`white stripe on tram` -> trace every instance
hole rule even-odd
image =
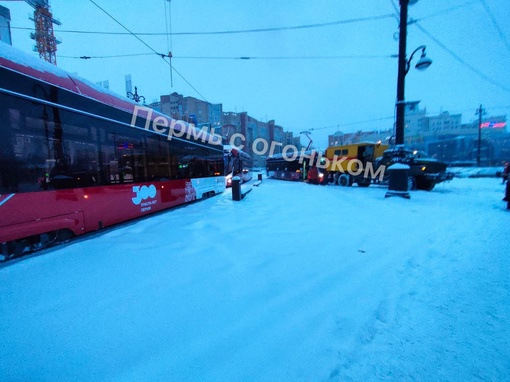
[[[0,206],[2,206],[4,204],[16,194],[13,194],[15,193],[11,194],[4,199],[5,200],[0,201]]]

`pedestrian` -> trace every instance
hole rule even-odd
[[[312,166],[308,173],[308,180],[310,184],[318,184],[318,170],[316,166]]]
[[[507,202],[507,210],[510,210],[510,175],[508,175],[507,178],[507,182],[505,192],[505,196],[502,200]]]
[[[502,179],[503,177],[502,183],[504,184],[507,180],[507,179],[510,174],[510,167],[508,162],[506,162],[505,165],[505,167],[502,174]]]

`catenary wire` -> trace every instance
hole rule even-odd
[[[172,58],[183,59],[199,59],[222,60],[311,60],[346,59],[378,59],[395,58],[397,55],[349,55],[327,56],[259,56],[261,57],[253,56],[177,56],[173,55]],[[105,55],[97,56],[89,56],[85,55],[79,56],[58,56],[62,58],[77,59],[99,59],[118,58],[142,56],[150,56],[155,54],[153,53],[133,53],[131,54]],[[161,53],[157,54],[161,56],[165,55]]]
[[[510,44],[506,36],[499,25],[499,24],[496,19],[485,0],[479,0],[482,4],[491,21],[493,25],[497,31],[500,38],[504,44],[506,48],[510,51]]]
[[[444,50],[450,54],[454,59],[466,67],[481,78],[490,83],[498,87],[503,90],[510,92],[510,88],[503,85],[497,82],[474,67],[470,64],[464,60],[445,45],[418,23],[415,23],[416,27],[431,39]]]
[[[473,4],[478,2],[480,0],[474,0],[472,1],[468,1],[462,4],[461,4],[454,6],[426,15],[415,20],[413,21],[419,21],[440,16],[444,14],[452,12],[457,10],[463,8],[473,5]]]
[[[167,42],[167,49],[169,58],[170,68],[170,73],[171,87],[173,87],[173,78],[172,67],[171,63],[172,63],[171,57],[173,49],[172,44],[172,36],[169,34],[172,32],[171,17],[171,0],[163,0],[164,4],[165,12],[165,26],[167,34],[166,38]],[[167,6],[168,3],[168,8]]]
[[[134,33],[132,32],[125,26],[119,21],[100,6],[93,0],[88,0],[92,3],[97,7],[118,24],[124,29],[137,39],[144,45],[157,55],[163,58],[164,61],[186,82],[203,100],[207,102],[206,98],[191,84],[188,80],[167,61],[165,59],[166,56],[159,53],[150,46]]]
[[[326,27],[338,25],[381,20],[388,18],[394,18],[395,14],[385,14],[387,15],[374,16],[359,18],[340,20],[325,23],[309,24],[286,27],[280,27],[264,28],[240,30],[213,31],[205,32],[173,32],[171,31],[167,33],[163,32],[141,32],[133,33],[123,26],[128,32],[117,32],[95,31],[71,30],[58,30],[59,33],[95,34],[108,35],[123,35],[146,36],[161,36],[168,35],[172,36],[193,35],[215,35],[232,34],[255,33],[280,31],[306,29]],[[11,26],[12,29],[25,29],[29,30],[34,28],[28,28]],[[90,1],[92,2],[106,13],[105,11],[91,0]],[[121,25],[117,20],[115,21]]]

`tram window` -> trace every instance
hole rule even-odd
[[[174,166],[176,162],[170,154],[169,151],[169,142],[163,141],[161,137],[156,136],[147,138],[147,163],[149,178],[157,181],[168,180],[177,176],[177,170]]]
[[[184,142],[176,140],[172,140],[171,143],[170,149],[177,163],[177,178],[182,179],[189,178],[189,162],[193,156],[190,155]]]
[[[194,158],[193,159],[191,163],[190,176],[195,178],[198,177],[202,177],[206,176],[208,172],[207,163],[204,157],[198,156]]]
[[[203,147],[199,147],[198,152],[197,159],[195,163],[196,166],[194,170],[194,176],[197,177],[205,177],[210,175],[210,166],[208,160],[208,151],[207,149]]]
[[[189,178],[197,178],[204,177],[217,173],[223,174],[222,165],[222,158],[220,153],[214,162],[209,163],[208,157],[209,153],[207,148],[199,146],[191,145],[188,143],[176,141],[172,143],[171,151],[175,154],[178,161],[178,176],[180,179]]]
[[[127,135],[125,131],[118,133],[112,129],[107,136],[107,143],[103,149],[104,162],[106,163],[108,176],[107,182],[112,184],[119,183],[123,183],[142,182],[147,180],[146,151],[141,137]]]
[[[66,141],[70,160],[70,173],[73,178],[75,187],[85,187],[99,184],[99,172],[97,147],[94,143],[75,141]]]
[[[221,154],[211,156],[210,150],[205,147],[197,146],[181,140],[168,141],[166,138],[110,123],[88,116],[57,108],[18,99],[0,94],[0,193],[15,192],[24,192],[100,185],[210,176],[222,172],[223,166]]]
[[[223,174],[223,162],[221,157],[216,158],[212,155],[208,160],[209,176],[219,176]]]
[[[12,150],[10,178],[8,182],[12,188],[12,192],[27,192],[40,190],[40,183],[44,176],[47,169],[47,160],[50,159],[50,148],[48,144],[48,127],[46,122],[40,117],[42,108],[37,108],[30,104],[26,103],[26,108],[14,110],[12,108],[9,113],[9,121],[7,125],[9,127],[6,132],[11,137],[1,137],[7,139],[7,144],[11,144]],[[39,111],[39,118],[36,117]]]
[[[46,161],[46,171],[41,186],[45,189],[58,189],[95,186],[100,183],[96,131],[91,118],[79,116],[77,114],[51,107],[49,113],[44,106],[43,118],[44,128],[47,139],[46,143],[49,151],[49,155]],[[49,116],[54,117],[51,121]]]

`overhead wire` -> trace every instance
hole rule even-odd
[[[219,35],[232,34],[255,33],[269,32],[304,29],[319,28],[340,25],[355,23],[381,20],[389,18],[394,18],[395,14],[384,14],[386,15],[373,16],[358,18],[339,20],[330,22],[283,27],[260,28],[254,29],[232,30],[216,31],[194,32],[175,32],[171,31],[165,32],[137,32],[135,33],[128,30],[123,26],[128,32],[87,31],[81,30],[58,30],[59,33],[95,34],[106,35],[125,35],[148,36],[163,36],[167,35],[172,36],[201,35]],[[33,29],[29,28],[11,26],[12,29]],[[97,6],[101,9],[98,5],[94,3]],[[116,20],[117,23],[120,23]]]
[[[173,87],[173,77],[171,61],[172,61],[172,41],[171,34],[172,30],[171,19],[171,0],[163,0],[164,4],[165,12],[165,26],[167,34],[166,36],[167,44],[167,48],[170,65],[170,71],[171,87]],[[168,8],[167,6],[168,3]]]
[[[163,55],[159,53],[134,33],[131,31],[119,21],[104,9],[100,6],[93,0],[88,0],[92,3],[97,7],[118,24],[138,40],[144,45],[157,55],[161,56],[166,63],[171,66],[174,71],[205,101],[207,101],[205,97],[185,78],[182,74],[173,67],[171,65],[168,61],[165,60],[166,55]]]
[[[447,110],[449,114],[458,114],[469,113],[474,111],[475,107],[468,109],[449,109]],[[483,109],[487,111],[488,110],[505,110],[510,109],[510,105],[506,106],[488,106],[484,104]],[[442,107],[439,112],[436,113],[438,114],[442,114],[440,113],[444,110],[443,109]]]
[[[284,27],[259,28],[257,29],[235,30],[220,31],[202,32],[182,32],[172,33],[172,35],[207,35],[230,34],[253,33],[269,32],[291,30],[305,29],[325,27],[346,24],[380,20],[394,17],[393,14],[385,14],[387,15],[374,16],[341,20],[330,22]]]
[[[422,26],[418,23],[415,23],[416,27],[423,33],[431,39],[444,50],[451,55],[454,59],[474,73],[481,78],[499,88],[506,91],[510,92],[510,88],[499,83],[476,68],[467,62],[459,56],[429,32]]]
[[[338,55],[336,56],[236,56],[192,56],[178,56],[178,58],[183,59],[207,59],[230,60],[311,60],[318,60],[341,59],[367,59],[390,58],[395,58],[395,55]]]
[[[326,60],[335,59],[339,60],[344,59],[379,59],[396,58],[396,55],[348,55],[326,56],[178,56],[172,55],[172,58],[185,59],[195,59],[218,60]],[[85,55],[79,56],[58,56],[62,58],[79,59],[98,59],[119,58],[141,56],[151,56],[155,53],[134,53],[130,54],[105,55],[97,56],[89,56]],[[157,55],[163,56],[166,54],[160,53]]]
[[[360,121],[344,123],[340,123],[335,125],[330,126],[326,126],[315,128],[309,128],[306,130],[313,131],[327,129],[339,128],[342,127],[358,125],[368,123],[376,122],[386,120],[393,120],[395,116],[389,116],[385,117],[375,118],[373,119]]]
[[[484,8],[489,17],[499,36],[506,48],[510,51],[510,45],[509,41],[500,26],[496,19],[485,0],[479,0]]]
[[[396,15],[399,15],[400,13],[398,8],[395,2],[395,0],[390,0],[395,11]],[[399,17],[398,18],[399,20]]]
[[[135,53],[131,54],[122,54],[112,55],[90,56],[86,55],[78,56],[73,56],[59,55],[59,58],[78,59],[82,59],[86,60],[91,59],[97,59],[118,58],[132,57],[141,56],[152,56],[155,54],[153,53]],[[164,54],[159,54],[160,56]]]
[[[342,20],[324,23],[302,25],[286,27],[279,27],[239,30],[214,31],[210,32],[180,32],[174,33],[171,29],[171,25],[168,21],[166,13],[166,2],[170,4],[171,0],[164,0],[165,4],[166,33],[134,33],[126,27],[95,2],[94,0],[90,0],[93,4],[101,10],[128,32],[119,32],[75,31],[69,31],[60,30],[60,32],[94,34],[131,35],[137,39],[155,54],[163,58],[166,63],[194,90],[205,100],[205,97],[170,64],[165,58],[167,57],[171,59],[171,52],[170,37],[176,35],[205,35],[251,33],[292,30],[324,27],[352,23],[379,20],[387,18],[394,18],[396,14],[390,14],[360,18]],[[435,17],[473,4],[476,1],[469,1],[462,4],[439,11],[422,17],[416,20],[410,20],[413,24],[443,49],[449,53],[457,61],[485,80],[506,91],[510,91],[510,88],[503,86],[474,67],[461,58],[424,28],[417,22],[425,19]],[[230,60],[289,60],[322,59],[351,59],[355,58],[362,59],[384,58],[397,57],[394,55],[389,55],[379,56],[373,55],[371,56],[313,56],[267,57],[256,57],[248,56],[230,57],[184,56],[178,58],[187,59],[207,59]],[[138,36],[142,36],[159,35],[166,35],[169,54],[165,55],[160,53],[155,50]],[[478,0],[483,4],[485,9],[503,41],[510,51],[510,45],[505,36],[484,0]],[[61,56],[65,58],[78,58],[82,59],[123,57],[147,55],[150,54],[132,54],[101,56]],[[398,14],[398,11],[395,2],[391,1]]]
[[[473,5],[473,4],[478,2],[480,0],[474,0],[470,1],[466,1],[465,3],[450,7],[421,17],[415,20],[413,20],[414,22],[432,18],[446,14],[457,10],[463,8]]]

